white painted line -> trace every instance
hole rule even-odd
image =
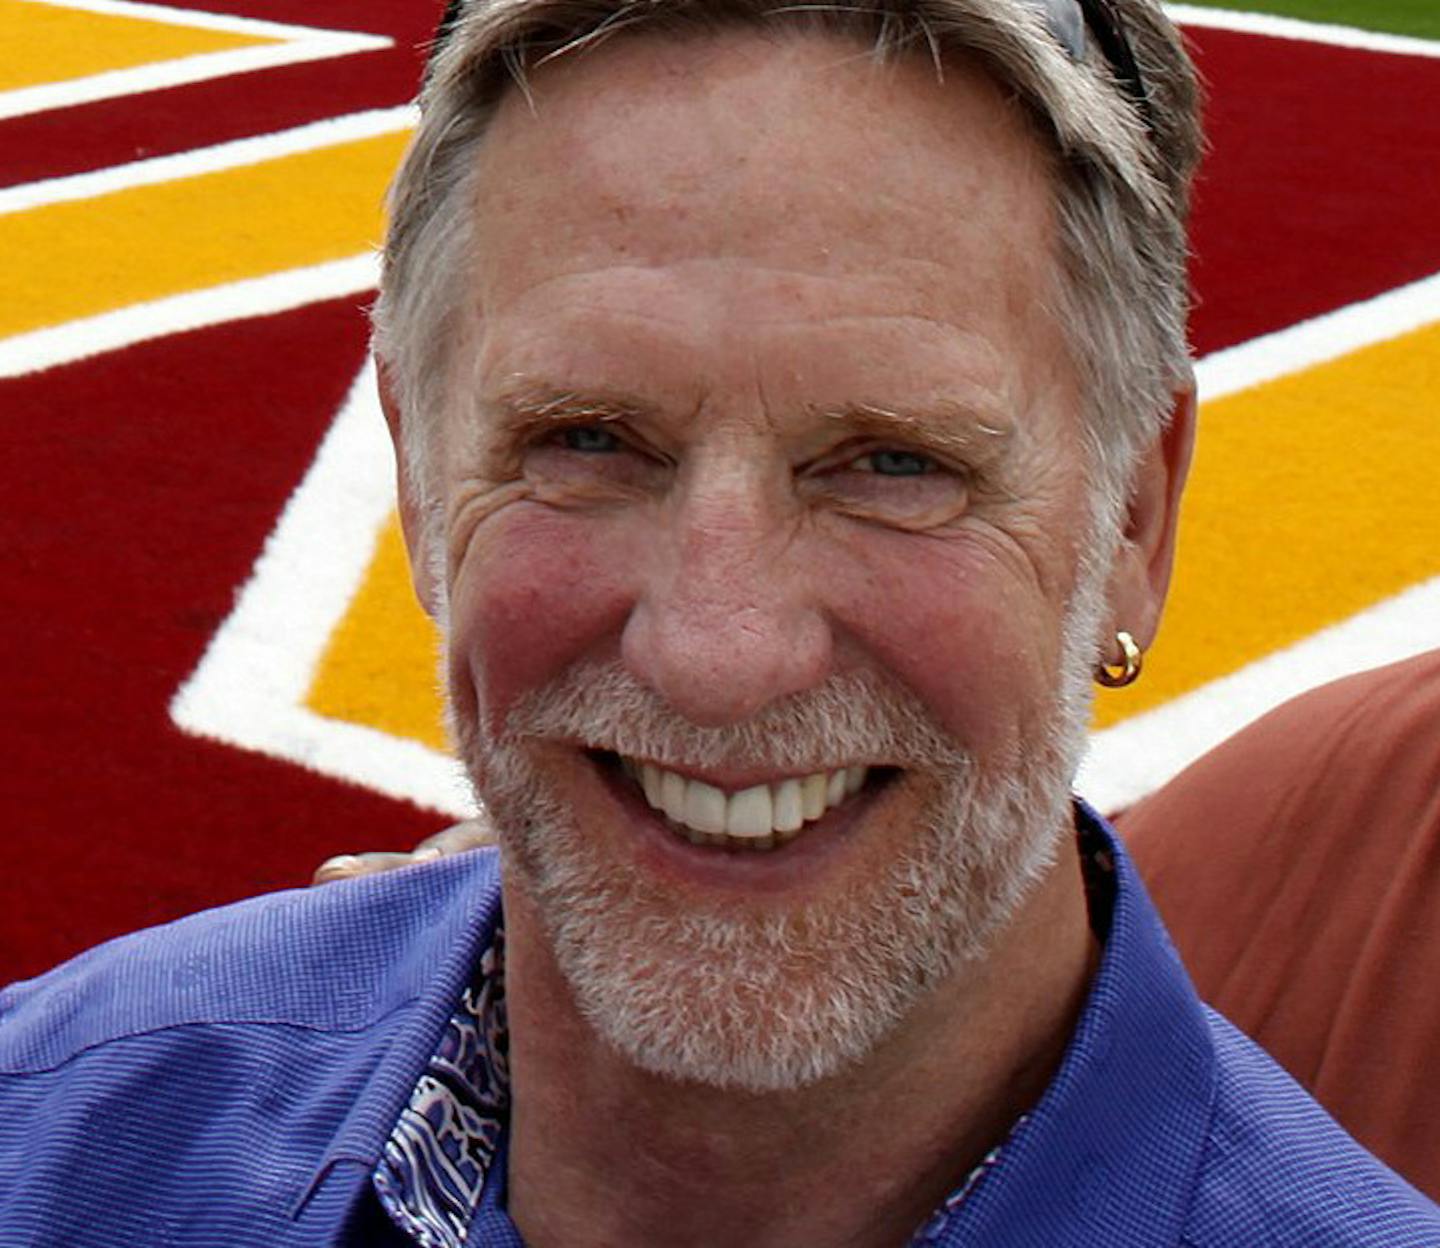
[[[394,41],[387,36],[274,22],[128,0],[26,0],[103,15],[132,18],[280,41],[262,46],[215,51],[0,92],[0,120],[65,107],[248,72],[392,47]]]
[[[1163,8],[1173,20],[1185,26],[1211,28],[1276,38],[1309,42],[1373,52],[1434,58],[1440,57],[1440,41],[1416,37],[1370,31],[1343,25],[1313,22],[1268,14],[1201,7],[1195,5],[1166,3]]]
[[[143,303],[36,331],[0,339],[0,378],[25,375],[168,335],[246,318],[275,314],[317,302],[373,290],[378,282],[379,262],[373,252]]]
[[[39,3],[112,17],[134,19],[262,38],[286,39],[323,38],[350,33],[319,27],[277,22],[198,9],[185,8],[133,0],[26,0],[30,3]],[[386,47],[393,41],[384,37],[381,41]]]
[[[233,610],[213,638],[198,668],[172,700],[171,718],[186,731],[284,759],[461,818],[474,812],[460,768],[451,758],[412,741],[317,715],[302,704],[335,624],[346,612],[373,556],[376,537],[394,507],[393,463],[377,398],[373,364],[366,361],[304,479],[287,504]]]
[[[420,743],[357,724],[326,718],[298,705],[250,705],[219,692],[227,706],[216,731],[207,731],[202,724],[182,721],[183,708],[172,712],[179,727],[196,735],[300,765],[305,768],[459,820],[475,817],[477,809],[461,767],[455,760]]]
[[[1153,791],[1219,743],[1282,702],[1330,680],[1403,659],[1440,647],[1440,578],[1434,578],[1189,693],[1092,736],[1076,788],[1101,810],[1119,810]]]
[[[1207,356],[1196,365],[1198,389],[1202,404],[1309,369],[1372,345],[1403,336],[1432,323],[1440,322],[1440,273],[1411,284]]]
[[[305,40],[201,54],[77,78],[0,92],[0,120],[264,69],[337,57],[387,46],[390,40],[368,35],[343,35],[321,40]]]
[[[93,198],[115,192],[223,171],[413,128],[418,118],[417,109],[407,106],[345,114],[288,129],[88,172],[16,185],[0,190],[0,216],[61,203]]]

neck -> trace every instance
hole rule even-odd
[[[867,1061],[840,1076],[791,1093],[748,1094],[662,1079],[635,1068],[601,1042],[577,1012],[524,888],[506,879],[507,985],[514,1101],[509,1182],[511,1214],[532,1248],[598,1248],[602,1245],[743,1245],[747,1248],[875,1248],[903,1244],[1044,1091],[1058,1065],[1078,1016],[1096,959],[1073,841],[979,963],[967,963],[927,998]]]

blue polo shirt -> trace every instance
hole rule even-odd
[[[172,1248],[231,1245],[424,1245],[444,1243],[419,1183],[444,1180],[474,1203],[450,1230],[461,1244],[497,1248],[522,1242],[505,1212],[505,1048],[498,960],[501,899],[495,854],[481,851],[384,875],[259,898],[108,943],[40,978],[0,991],[0,1245]],[[1105,951],[1082,1016],[1054,1082],[995,1154],[916,1234],[916,1244],[1030,1248],[1290,1248],[1438,1248],[1440,1211],[1360,1148],[1264,1054],[1197,1000],[1124,850],[1101,820],[1081,807],[1078,828],[1113,868],[1099,914]]]

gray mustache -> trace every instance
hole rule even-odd
[[[506,718],[505,739],[512,744],[526,738],[561,740],[681,767],[765,766],[799,772],[820,771],[858,762],[899,767],[968,768],[971,756],[946,735],[915,695],[875,674],[864,672],[836,674],[815,688],[777,700],[743,723],[713,726],[690,723],[619,664],[590,662],[571,668],[557,680],[522,699]]]

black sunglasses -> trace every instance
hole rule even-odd
[[[1119,13],[1110,0],[1016,0],[1043,15],[1048,30],[1074,62],[1084,57],[1087,28],[1113,72],[1121,89],[1137,106],[1148,127],[1153,131],[1154,122],[1150,98]],[[431,63],[452,34],[464,5],[475,0],[448,0],[428,56]]]

